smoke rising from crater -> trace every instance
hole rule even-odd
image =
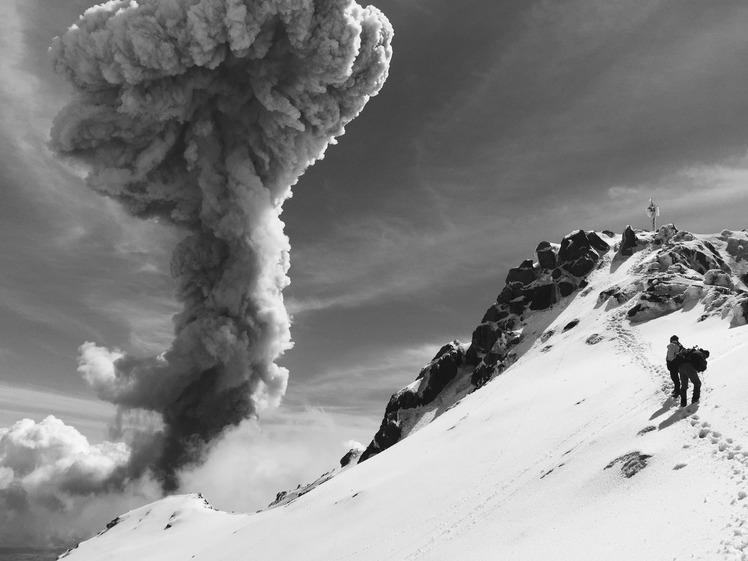
[[[384,84],[391,55],[392,26],[376,7],[363,8],[349,0],[146,0],[139,3],[118,0],[89,9],[66,34],[55,40],[51,50],[56,70],[75,87],[75,99],[57,115],[52,128],[52,147],[90,166],[87,184],[98,193],[117,199],[132,216],[163,219],[184,230],[185,236],[173,252],[171,265],[183,311],[174,318],[175,339],[168,350],[158,357],[138,358],[86,343],[81,348],[78,368],[100,397],[126,410],[150,410],[162,415],[164,428],[140,447],[154,455],[146,462],[131,462],[131,477],[149,468],[169,491],[176,486],[176,470],[199,460],[205,445],[227,428],[279,402],[285,391],[288,373],[274,363],[292,344],[281,290],[288,284],[289,244],[280,219],[281,206],[304,169],[317,159]]]

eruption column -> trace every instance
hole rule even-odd
[[[173,252],[171,268],[184,309],[174,318],[175,340],[163,356],[144,358],[126,356],[86,343],[81,348],[79,370],[102,398],[126,409],[145,409],[161,413],[165,428],[134,452],[130,476],[146,465],[160,478],[167,491],[176,485],[175,473],[181,466],[199,461],[206,444],[228,427],[279,401],[285,390],[288,373],[274,362],[291,344],[288,317],[281,293],[287,283],[289,243],[279,216],[283,202],[306,167],[323,156],[325,149],[385,83],[391,54],[392,27],[380,11],[345,0],[117,0],[90,9],[51,47],[55,68],[74,85],[76,97],[55,117],[51,143],[57,151],[85,162],[91,168],[86,182],[98,193],[117,199],[134,217],[157,217],[183,228],[186,235]]]

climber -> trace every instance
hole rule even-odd
[[[674,335],[670,338],[670,342],[667,347],[666,365],[674,384],[674,388],[671,397],[676,398],[681,394],[681,385],[678,366],[681,361],[677,359],[678,353],[683,350],[683,346],[679,342],[678,336]]]
[[[692,404],[698,403],[700,399],[701,381],[699,377],[699,372],[704,372],[707,368],[707,360],[710,355],[709,351],[699,347],[685,348],[681,346],[676,336],[671,337],[671,343],[668,347],[668,359],[670,356],[670,349],[673,344],[677,344],[680,347],[673,360],[668,362],[669,370],[671,364],[676,366],[679,376],[680,400],[681,407],[686,407],[687,403],[687,393],[689,379],[693,384],[694,388],[693,391]]]

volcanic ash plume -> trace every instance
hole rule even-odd
[[[278,403],[286,388],[287,372],[274,362],[290,346],[289,321],[281,293],[287,281],[289,243],[278,215],[295,182],[383,85],[391,56],[392,27],[380,11],[345,0],[118,0],[91,9],[51,47],[56,70],[73,84],[77,96],[54,120],[51,145],[59,152],[77,158],[91,167],[86,181],[95,191],[118,200],[132,216],[164,218],[187,232],[173,252],[171,268],[184,309],[175,318],[175,341],[162,356],[142,359],[86,344],[81,347],[80,370],[101,397],[125,409],[146,409],[162,415],[164,430],[146,446],[157,451],[149,466],[168,488],[175,486],[174,470],[199,459],[203,445],[232,425]]]

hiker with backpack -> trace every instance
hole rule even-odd
[[[666,365],[674,384],[674,388],[671,396],[676,399],[680,394],[681,385],[676,357],[683,347],[679,342],[678,336],[674,335],[670,339],[670,341],[667,347]]]
[[[685,348],[680,344],[677,336],[672,336],[668,346],[667,365],[680,396],[680,407],[687,407],[687,393],[689,379],[693,385],[692,405],[700,401],[701,382],[698,373],[706,370],[709,351],[697,347]],[[678,381],[673,375],[673,368],[678,370]],[[671,360],[671,348],[678,349]],[[673,398],[677,395],[674,391]]]

